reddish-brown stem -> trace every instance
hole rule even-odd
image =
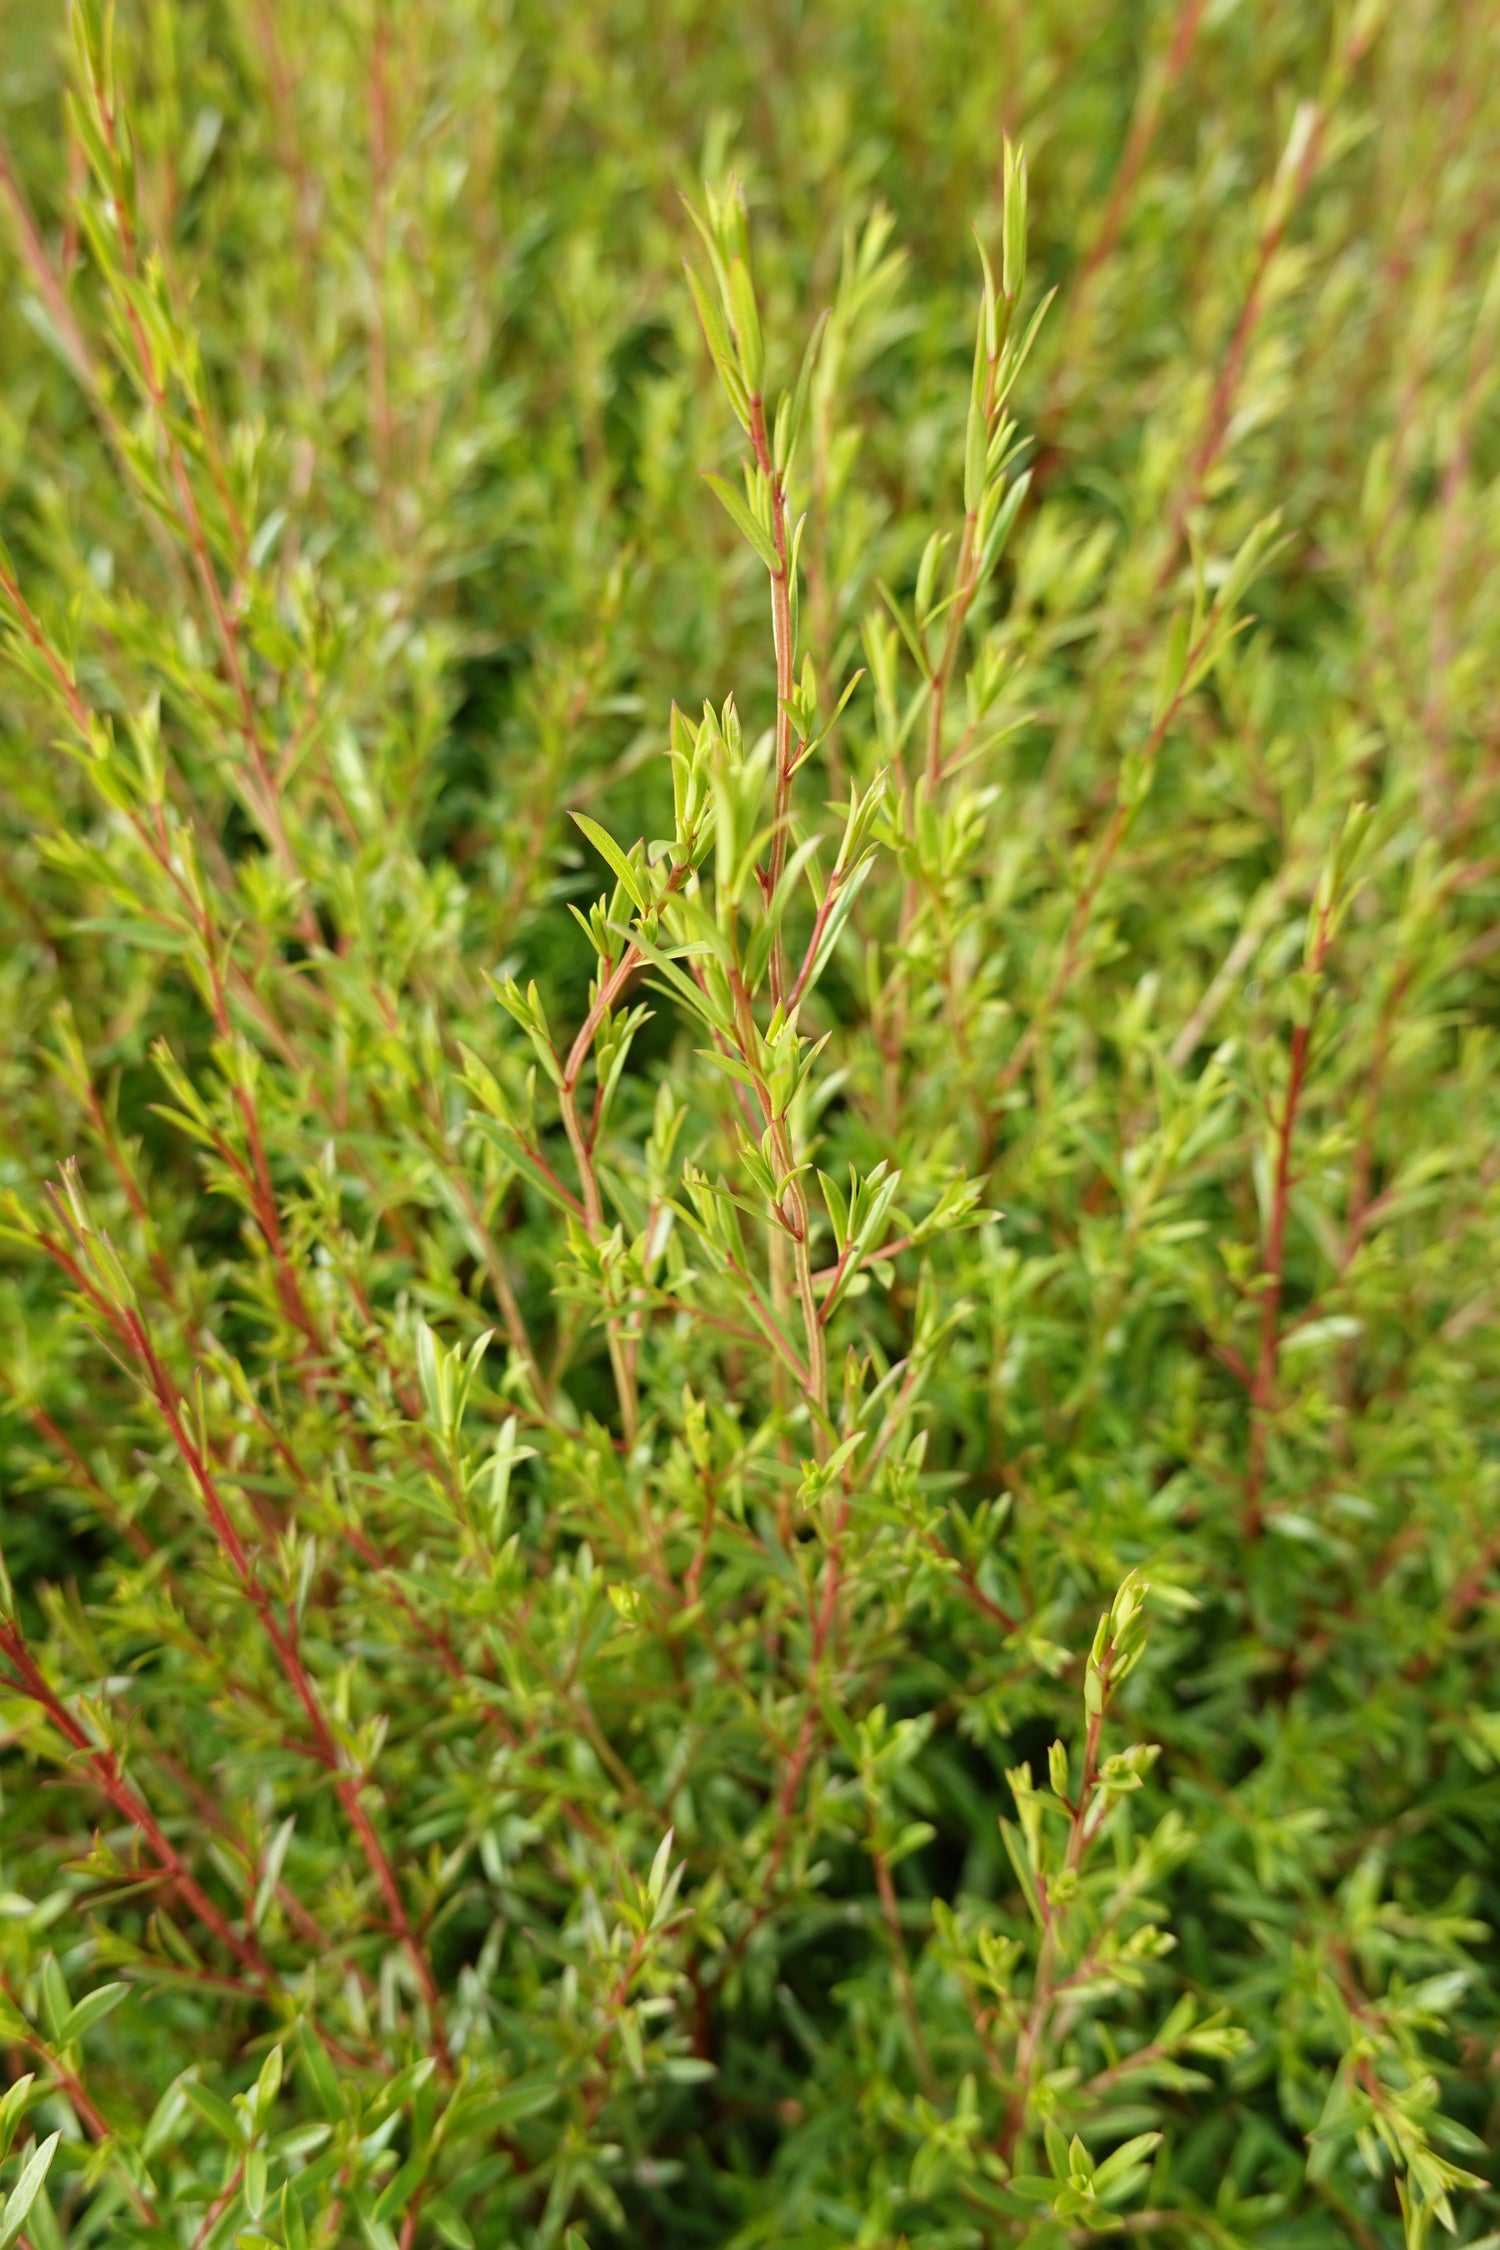
[[[1171,579],[1187,520],[1202,499],[1225,444],[1249,352],[1263,312],[1271,266],[1321,164],[1333,110],[1331,91],[1312,106],[1288,177],[1279,173],[1271,191],[1270,207],[1260,235],[1251,282],[1210,398],[1201,438],[1192,458],[1187,482],[1172,510],[1169,552],[1163,565],[1162,582]],[[1358,64],[1375,32],[1374,18],[1355,30],[1335,60],[1332,76],[1335,90]],[[1293,150],[1290,142],[1282,165]]]
[[[970,608],[979,588],[980,555],[977,510],[966,509],[941,654],[929,677],[929,708],[924,780],[929,797],[936,795],[944,776],[942,741],[948,693]],[[907,975],[903,966],[896,971],[891,1024],[880,1040],[885,1057],[888,1095],[893,1121],[899,1109],[899,1059],[905,1036],[908,999]],[[1001,303],[994,353],[987,358],[982,410],[987,433],[996,412],[996,388],[1000,359],[1015,307],[1014,299],[1005,296]],[[899,946],[904,953],[916,922],[922,887],[921,877],[913,871],[904,886],[899,925]],[[898,757],[894,769],[902,800],[910,800],[903,765]]]
[[[25,635],[42,657],[53,677],[81,736],[86,743],[91,740],[91,715],[74,680],[68,672],[24,597],[16,580],[4,566],[0,563],[0,587],[10,604]]]
[[[1071,915],[1062,953],[1052,979],[1038,1007],[1001,1072],[997,1086],[1002,1094],[1010,1089],[1024,1069],[1044,1029],[1075,974],[1083,937],[1095,900],[1123,839],[1128,819],[1126,808],[1117,802]],[[1152,747],[1158,745],[1165,728],[1165,721],[1154,732]]]
[[[286,876],[300,886],[300,873],[283,824],[279,794],[259,727],[242,657],[237,624],[227,609],[212,558],[208,537],[183,452],[172,428],[167,397],[156,374],[155,361],[142,319],[133,300],[126,296],[122,309],[134,343],[139,381],[157,419],[168,454],[182,520],[199,585],[213,623],[240,717],[240,726],[253,771],[259,812],[273,851]],[[124,266],[133,280],[137,270],[136,238],[132,213],[124,196],[115,196],[113,206]],[[321,947],[321,931],[305,897],[299,909],[299,931],[310,948]],[[105,100],[102,86],[94,88],[113,156],[119,164],[115,117]]]
[[[1442,480],[1431,620],[1428,639],[1427,690],[1422,713],[1428,751],[1422,796],[1429,825],[1439,826],[1449,792],[1447,698],[1454,651],[1452,600],[1463,557],[1460,518],[1479,410],[1485,400],[1493,367],[1496,322],[1500,315],[1493,290],[1482,299],[1482,312],[1471,340],[1467,378],[1457,417],[1457,429]]]
[[[683,1584],[683,1590],[686,1604],[690,1609],[698,1600],[704,1571],[715,1527],[717,1508],[715,1486],[711,1475],[706,1469],[699,1473],[705,1496],[704,1518],[698,1541]]]
[[[263,1986],[272,1983],[272,1971],[252,1939],[239,1936],[204,1891],[143,1800],[124,1775],[112,1749],[95,1745],[42,1675],[17,1627],[0,1619],[0,1649],[18,1676],[8,1683],[44,1710],[55,1729],[86,1761],[99,1788],[123,1820],[140,1834],[159,1866],[196,1918],[231,1952],[250,1976]]]
[[[789,1013],[799,1005],[816,962],[817,955],[828,921],[843,885],[843,879],[836,868],[831,875],[823,898],[817,910],[802,964],[786,1004]]]
[[[1030,2005],[1017,2042],[1014,2082],[999,2143],[1000,2155],[1011,2163],[1028,2114],[1032,2081],[1057,1990],[1058,1915],[1048,1896],[1045,1878],[1039,1877],[1037,1887],[1044,1925]],[[1078,1796],[1072,1807],[1069,1833],[1064,1856],[1064,1871],[1076,1874],[1098,1823],[1090,1817],[1098,1778],[1099,1752],[1115,1651],[1110,1641],[1099,1663],[1100,1707],[1088,1715]]]
[[[142,1561],[155,1560],[156,1549],[140,1525],[122,1514],[82,1456],[53,1420],[39,1407],[27,1405],[26,1413],[38,1435],[66,1462],[81,1488],[93,1494],[98,1505]]]
[[[211,1469],[183,1423],[176,1394],[138,1314],[132,1309],[121,1315],[121,1326],[145,1371],[153,1395],[178,1452],[199,1491],[212,1528],[244,1594],[254,1608],[278,1662],[310,1725],[317,1756],[333,1780],[336,1792],[384,1900],[394,1934],[410,1958],[430,2012],[437,2058],[446,2072],[452,2069],[442,2025],[440,1996],[427,1958],[415,1935],[393,1871],[361,1798],[361,1777],[349,1771],[329,1727],[321,1702],[291,1634],[280,1622],[218,1489]]]
[[[575,1087],[565,1080],[559,1087],[559,1104],[583,1193],[586,1231],[597,1245],[605,1238],[606,1223],[601,1192],[590,1146],[579,1117]],[[622,1434],[628,1450],[635,1447],[639,1429],[639,1409],[634,1350],[621,1318],[613,1313],[606,1323],[606,1341],[620,1411]]]
[[[372,184],[370,239],[370,282],[372,302],[370,349],[371,411],[381,512],[387,514],[392,450],[389,396],[387,332],[385,304],[389,157],[389,90],[387,78],[388,25],[383,9],[376,18],[370,68],[370,149]]]
[[[237,2164],[227,2184],[211,2204],[193,2239],[192,2250],[203,2250],[223,2214],[229,2207],[238,2193],[244,2176],[245,2162],[243,2156]]]
[[[615,2021],[628,1999],[631,1985],[644,1957],[648,1940],[645,1934],[638,1934],[635,1939],[606,2005],[607,2026],[595,2046],[593,2061],[600,2078],[591,2091],[585,2105],[585,2123],[592,2126],[604,2104],[608,2088],[608,2080],[604,2074]]]
[[[435,1154],[461,1203],[475,1245],[494,1293],[509,1345],[526,1366],[544,1416],[552,1412],[549,1389],[506,1266],[492,1237],[469,1179],[448,1149],[437,1095],[434,1089],[428,1107],[434,1125]]]
[[[997,1091],[1003,1095],[1020,1077],[1053,1013],[1076,974],[1083,938],[1094,904],[1133,818],[1131,808],[1117,800],[1071,913],[1058,965],[1039,1005],[1000,1073]],[[1154,725],[1140,752],[1141,767],[1150,770],[1187,697],[1187,687],[1179,687]],[[1191,680],[1217,626],[1217,616],[1212,614],[1184,661],[1183,681]]]
[[[1364,1234],[1372,1208],[1372,1186],[1375,1157],[1375,1139],[1396,1017],[1406,994],[1413,972],[1411,963],[1400,964],[1388,990],[1379,1015],[1364,1105],[1364,1115],[1352,1164],[1345,1232],[1344,1267],[1350,1263]]]
[[[775,743],[775,795],[768,884],[768,897],[774,900],[786,862],[794,762],[793,731],[789,706],[794,686],[794,653],[791,643],[791,580],[784,480],[774,461],[760,396],[750,400],[750,434],[757,465],[770,488],[773,543],[778,565],[770,575],[777,704]],[[772,946],[769,974],[773,1003],[782,1004],[785,993],[785,952],[779,928]]]
[[[1170,547],[1163,569],[1163,581],[1171,577],[1187,520],[1200,503],[1225,444],[1250,348],[1261,318],[1270,268],[1317,167],[1327,130],[1328,111],[1318,104],[1285,194],[1272,190],[1272,209],[1260,237],[1250,286],[1211,394],[1201,437],[1190,464],[1188,479],[1172,510]]]
[[[829,1536],[820,1595],[813,1620],[808,1669],[808,1697],[796,1741],[777,1795],[777,1823],[760,1886],[761,1903],[741,1932],[732,1951],[734,1959],[741,1957],[754,1931],[769,1913],[772,1889],[790,1838],[792,1820],[802,1781],[820,1731],[817,1704],[818,1683],[832,1639],[843,1572],[843,1544],[850,1504],[847,1487],[836,1506]]]
[[[154,1231],[152,1219],[141,1190],[107,1117],[98,1093],[91,1080],[86,1076],[75,1086],[86,1108],[97,1139],[124,1193],[131,1212],[148,1236]],[[153,1245],[149,1252],[151,1267],[164,1298],[170,1301],[175,1293],[175,1282],[170,1267],[158,1246]]]
[[[929,791],[935,791],[942,780],[942,736],[948,691],[967,615],[978,586],[977,513],[971,509],[965,517],[955,575],[956,595],[951,606],[942,654],[931,684],[925,773]],[[992,361],[988,386],[993,387],[994,366]],[[990,417],[986,397],[986,421]]]
[[[1143,85],[1097,235],[1083,265],[1075,296],[1075,313],[1094,277],[1110,258],[1121,233],[1132,197],[1155,138],[1166,98],[1184,72],[1191,57],[1208,0],[1183,0],[1162,69],[1152,73]]]
[[[861,1266],[893,1259],[914,1245],[917,1238],[911,1234],[897,1238],[888,1244],[861,1253]],[[844,1253],[834,1265],[819,1269],[812,1275],[816,1284],[832,1287],[840,1281],[846,1266],[848,1254]]]
[[[870,1851],[882,1916],[891,1948],[893,1974],[898,2000],[920,2086],[929,2103],[939,2103],[941,2095],[918,2012],[891,1869],[884,1851],[872,1840]]]
[[[768,1341],[804,1393],[811,1395],[811,1380],[775,1315],[765,1304],[752,1279],[732,1257],[727,1266],[746,1298],[763,1337]]]
[[[758,1039],[750,996],[737,967],[728,977],[735,1010],[736,1037],[742,1061],[756,1078],[756,1090],[773,1142],[776,1171],[790,1183],[770,1216],[769,1257],[774,1309],[780,1322],[787,1296],[785,1266],[788,1243],[795,1268],[803,1321],[807,1370],[803,1387],[813,1411],[814,1447],[820,1459],[826,1447],[827,1399],[826,1345],[814,1287],[810,1245],[811,1217],[796,1161],[787,1115],[776,1114],[758,1065]]]
[[[979,1585],[972,1565],[960,1558],[955,1558],[934,1532],[926,1540],[933,1552],[946,1561],[957,1561],[958,1582],[971,1605],[1005,1633],[1010,1634],[1019,1630],[1021,1620],[987,1595]]]
[[[309,1309],[285,1245],[276,1195],[270,1174],[255,1100],[246,1086],[237,1083],[234,1095],[244,1123],[252,1173],[247,1179],[230,1151],[221,1145],[221,1152],[245,1180],[256,1218],[275,1266],[278,1292],[288,1318],[318,1352],[325,1347]]]
[[[1291,1043],[1287,1086],[1276,1134],[1276,1163],[1267,1231],[1258,1354],[1250,1396],[1251,1430],[1243,1516],[1244,1536],[1251,1541],[1259,1536],[1263,1523],[1262,1496],[1269,1419],[1274,1401],[1280,1347],[1285,1248],[1297,1116],[1306,1081],[1312,1024],[1310,1019],[1295,1025]],[[1314,985],[1322,972],[1330,936],[1330,918],[1326,908],[1320,915],[1307,967]]]
[[[1173,1069],[1183,1069],[1205,1037],[1224,1001],[1251,963],[1264,940],[1275,914],[1304,876],[1304,864],[1298,857],[1290,855],[1250,908],[1235,939],[1199,1001],[1174,1040],[1167,1057]]]
[[[938,788],[943,776],[942,739],[947,695],[970,608],[978,590],[981,558],[978,543],[978,508],[967,509],[954,576],[954,598],[950,606],[942,651],[931,681],[925,775],[930,793]],[[1001,358],[1015,308],[1014,296],[1001,298],[994,351],[987,358],[982,409],[987,433],[996,415],[996,388]]]
[[[1462,1624],[1483,1599],[1487,1583],[1500,1557],[1500,1530],[1496,1530],[1486,1541],[1474,1561],[1450,1590],[1443,1604],[1443,1620],[1449,1628]],[[1407,1669],[1411,1676],[1425,1676],[1436,1659],[1432,1648],[1424,1648]]]
[[[603,981],[569,1051],[563,1074],[563,1083],[570,1090],[575,1087],[582,1072],[594,1039],[605,1016],[614,1007],[632,976],[644,965],[646,956],[631,942],[607,979]],[[664,897],[670,897],[680,888],[688,873],[687,867],[678,865],[672,868]]]
[[[118,2138],[91,2098],[79,2078],[40,2040],[32,2036],[24,2042],[42,2059],[65,2094],[90,2137],[100,2146]],[[148,2226],[155,2227],[160,2223],[157,2209],[151,2197],[139,2188],[128,2172],[122,2167],[119,2176],[138,2215]]]
[[[70,135],[68,142],[68,208],[61,246],[61,273],[53,266],[33,213],[4,145],[0,140],[0,197],[10,209],[19,253],[68,359],[97,417],[105,438],[122,470],[129,476],[133,466],[126,434],[112,409],[64,286],[76,263],[78,231],[74,208],[87,180],[88,159],[78,138]],[[154,515],[147,516],[148,529],[161,561],[186,592],[187,582],[179,556],[164,527]]]
[[[0,141],[0,196],[10,211],[20,256],[78,380],[93,399],[98,396],[98,382],[86,343],[67,296],[54,269],[34,215],[10,160],[8,149]]]
[[[268,74],[278,160],[287,175],[293,194],[299,246],[309,292],[315,276],[315,232],[319,190],[316,178],[304,160],[296,129],[293,76],[280,45],[273,0],[256,0],[256,28]]]

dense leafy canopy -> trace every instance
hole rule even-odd
[[[1000,0],[589,0],[137,0],[0,5],[4,326],[0,333],[0,1087],[5,1243],[0,1285],[0,2243],[333,2246],[1062,2246],[1102,2232],[1222,2250],[1497,2242],[1500,1595],[1500,784],[1497,673],[1500,18],[1467,0]]]

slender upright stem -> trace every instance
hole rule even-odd
[[[1059,1914],[1049,1901],[1044,1878],[1037,1879],[1044,1924],[1029,2008],[1017,2042],[1014,2081],[999,2145],[1001,2156],[1008,2162],[1012,2161],[1030,2109],[1031,2081],[1041,2050],[1055,1998],[1059,1945]],[[1082,1774],[1072,1814],[1063,1865],[1066,1873],[1076,1874],[1097,1825],[1092,1813],[1098,1775],[1100,1745],[1115,1653],[1111,1642],[1100,1661],[1101,1709],[1090,1713],[1086,1730]]]
[[[918,2010],[892,1874],[886,1855],[877,1843],[871,1842],[871,1859],[883,1918],[892,1952],[892,1966],[898,2001],[918,2078],[927,2101],[937,2104],[942,2093],[935,2074]]]
[[[601,1192],[591,1150],[580,1120],[574,1086],[565,1080],[559,1088],[559,1106],[580,1179],[585,1209],[585,1223],[591,1239],[597,1246],[605,1240],[606,1223]],[[622,1431],[627,1447],[634,1448],[639,1430],[638,1388],[633,1354],[618,1317],[611,1317],[607,1323],[606,1340],[621,1416]]]
[[[283,1673],[309,1721],[318,1758],[334,1781],[335,1790],[386,1904],[393,1931],[412,1962],[431,2015],[436,2056],[445,2072],[452,2068],[441,2020],[441,1999],[429,1962],[417,1939],[393,1871],[362,1800],[363,1777],[352,1771],[341,1753],[292,1633],[281,1623],[222,1496],[212,1470],[183,1421],[177,1393],[137,1312],[128,1307],[112,1313],[113,1325],[138,1360],[177,1451],[198,1490],[211,1526],[243,1594],[252,1606]]]
[[[1298,1113],[1306,1082],[1312,1027],[1312,1015],[1295,1026],[1290,1048],[1287,1086],[1276,1134],[1276,1162],[1266,1240],[1258,1354],[1251,1390],[1251,1434],[1243,1516],[1244,1537],[1254,1541],[1263,1527],[1262,1497],[1269,1421],[1274,1404],[1280,1351],[1286,1234],[1293,1169],[1293,1152]],[[1307,968],[1315,984],[1322,972],[1330,939],[1330,917],[1326,908],[1320,915]]]
[[[775,787],[774,824],[770,850],[769,891],[773,899],[784,869],[787,854],[795,747],[789,704],[793,693],[795,652],[792,646],[791,599],[791,564],[784,481],[773,460],[762,400],[757,396],[750,401],[751,437],[757,464],[770,485],[773,541],[778,566],[770,575],[777,704],[775,739]],[[785,949],[779,927],[772,946],[769,971],[773,1003],[784,1002],[786,983]]]
[[[118,1814],[139,1833],[160,1869],[201,1924],[228,1949],[258,1985],[270,1986],[274,1974],[252,1938],[237,1933],[203,1890],[184,1859],[165,1834],[143,1797],[127,1779],[112,1749],[95,1744],[43,1676],[17,1627],[0,1619],[0,1649],[17,1676],[11,1684],[39,1706],[72,1749],[85,1759],[96,1783]]]

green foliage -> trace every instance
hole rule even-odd
[[[0,1281],[0,2242],[263,2250],[1064,2245],[1110,2234],[1224,2250],[1495,2244],[1500,1783],[1500,1074],[1495,171],[1500,54],[1495,11],[1460,0],[1004,0],[998,4],[306,0],[3,1],[0,866],[4,1266]]]

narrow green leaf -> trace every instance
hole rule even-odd
[[[759,1092],[760,1081],[738,1056],[712,1048],[701,1048],[694,1051],[702,1058],[724,1074],[740,1083],[753,1092]]]
[[[760,396],[764,374],[764,347],[753,283],[745,261],[735,256],[729,266],[729,299],[738,340],[740,365],[744,381],[752,400]]]
[[[776,464],[785,476],[790,472],[800,437],[817,360],[830,317],[826,309],[818,318],[805,349],[790,412],[776,457]]]
[[[125,1997],[130,1988],[125,1982],[118,1982],[98,1988],[75,2004],[58,2028],[56,2035],[59,2046],[66,2046],[81,2038],[93,2026],[104,2020]]]
[[[1026,471],[1010,485],[987,534],[981,556],[978,578],[982,584],[993,573],[1003,553],[1032,481],[1031,471]]]
[[[23,2229],[46,2179],[61,2138],[60,2132],[53,2132],[46,2141],[34,2145],[5,2204],[4,2214],[0,2221],[0,2250],[9,2250]]]
[[[704,480],[716,494],[737,527],[773,576],[780,575],[781,565],[771,536],[756,519],[743,499],[725,479],[712,472],[704,471]]]
[[[17,2128],[26,2111],[30,2090],[34,2082],[34,2074],[29,2072],[17,2078],[0,2101],[0,2163],[7,2156]]]
[[[443,2241],[450,2246],[450,2250],[475,2250],[475,2238],[466,2221],[447,2199],[440,2197],[429,2197],[424,2205],[424,2215]]]
[[[720,306],[703,288],[693,267],[685,261],[685,270],[701,326],[711,354],[720,369],[733,364],[733,345],[728,326]]]
[[[182,2092],[187,2102],[218,2136],[234,2147],[242,2146],[245,2138],[245,2126],[241,2116],[219,2093],[195,2080],[189,2078],[182,2081]]]
[[[648,911],[649,903],[640,874],[606,830],[596,820],[574,810],[570,816],[610,867],[640,913]]]
[[[280,2205],[281,2226],[287,2250],[308,2250],[308,2237],[305,2219],[299,2198],[289,2181],[283,2187]]]
[[[303,2019],[298,2028],[298,2044],[302,2063],[325,2116],[334,2124],[341,2122],[346,2113],[336,2073],[324,2047],[307,2020]]]

